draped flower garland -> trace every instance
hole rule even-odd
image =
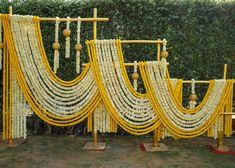
[[[13,114],[15,107],[13,101],[17,100],[14,96],[13,90],[11,87],[13,82],[11,77],[14,71],[17,81],[24,96],[30,107],[40,118],[49,123],[58,126],[69,126],[74,125],[82,121],[90,115],[99,103],[100,99],[98,89],[95,84],[95,80],[89,65],[85,67],[84,71],[75,79],[71,81],[64,81],[60,79],[55,75],[50,67],[46,57],[41,36],[39,21],[38,17],[24,16],[14,16],[2,15],[2,17],[4,28],[4,38],[6,41],[7,47],[6,51],[7,64],[3,71],[6,72],[4,83],[4,91],[6,100],[4,100],[4,111],[7,113],[5,126],[4,130],[6,139],[13,138],[12,128],[15,128],[15,122],[9,121]],[[27,122],[23,122],[24,126]]]
[[[121,56],[121,48],[115,45],[121,45],[114,40],[99,40],[95,41],[87,42],[90,55],[90,60],[92,61],[93,73],[96,74],[96,82],[99,87],[102,97],[107,108],[111,115],[122,128],[128,132],[132,134],[138,135],[145,134],[152,131],[158,127],[159,123],[157,117],[150,104],[145,94],[141,94],[134,90],[128,78],[123,60]]]
[[[137,79],[133,87],[128,77],[124,63],[121,42],[120,40],[105,40],[87,41],[88,53],[90,58],[90,62],[79,76],[73,80],[69,81],[64,81],[58,78],[54,72],[58,67],[57,60],[52,71],[48,61],[44,48],[40,29],[39,18],[30,16],[1,15],[4,31],[4,60],[3,71],[4,75],[3,82],[4,87],[3,92],[3,121],[4,139],[26,137],[26,111],[32,111],[42,119],[50,124],[57,126],[69,126],[74,125],[88,118],[88,131],[94,129],[103,132],[116,132],[117,128],[117,124],[129,133],[136,135],[141,135],[146,134],[158,128],[162,138],[169,136],[177,138],[189,138],[201,135],[205,132],[210,136],[216,137],[217,130],[224,130],[226,136],[231,136],[231,114],[224,117],[220,115],[223,111],[232,111],[232,102],[233,80],[211,80],[208,90],[203,100],[198,106],[193,109],[185,109],[182,105],[182,80],[173,79],[167,78],[167,63],[165,57],[162,61],[156,62],[157,61],[143,63],[142,61],[138,63],[144,85],[147,93],[141,93],[137,92]],[[69,37],[69,22],[67,22],[66,37]],[[134,72],[137,73],[137,62],[135,62]],[[80,44],[80,37],[77,37],[77,44]],[[80,35],[80,25],[78,25],[77,30]],[[55,43],[59,41],[55,36]],[[166,52],[166,46],[162,49]],[[77,57],[80,57],[80,53],[77,53]],[[77,71],[79,74],[79,70],[77,63]],[[65,53],[67,58],[69,53]]]
[[[178,104],[174,95],[168,79],[165,78],[161,68],[157,62],[148,62],[146,63],[142,63],[140,67],[144,83],[146,88],[148,89],[147,94],[154,108],[157,113],[159,118],[165,127],[171,132],[178,137],[185,138],[190,138],[195,137],[205,132],[214,124],[216,120],[219,116],[227,101],[231,101],[228,98],[231,92],[232,92],[233,80],[216,80],[212,81],[213,85],[207,100],[204,105],[197,109],[196,113],[192,114],[184,114],[183,111],[188,111]]]
[[[142,134],[148,132],[145,130],[138,129],[137,125],[144,125],[151,121],[151,119],[147,117],[152,116],[156,123],[160,121],[167,130],[177,138],[189,138],[199,136],[211,128],[215,124],[227,102],[231,100],[227,99],[232,91],[233,80],[212,80],[206,95],[201,104],[194,109],[185,109],[177,98],[178,98],[174,91],[171,80],[166,78],[166,65],[165,61],[161,62],[155,62],[139,63],[142,77],[147,91],[147,100],[145,95],[141,95],[132,88],[128,87],[129,80],[124,77],[126,74],[122,54],[121,44],[119,40],[97,40],[93,41],[87,42],[91,54],[90,59],[92,60],[93,72],[96,72],[96,82],[101,91],[102,98],[106,100],[105,104],[112,115],[117,121],[120,126],[127,131],[133,133],[131,129],[136,129],[137,134]],[[122,120],[132,124],[124,124]],[[138,109],[141,109],[142,114],[138,113]],[[134,104],[135,100],[139,103]],[[143,111],[148,108],[147,112]],[[146,107],[147,103],[149,106]]]

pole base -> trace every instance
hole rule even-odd
[[[215,147],[215,150],[223,152],[227,152],[230,151],[229,147],[225,146],[217,146],[219,147]]]
[[[106,143],[104,142],[97,142],[95,145],[94,142],[86,142],[82,149],[89,150],[104,150],[106,146]]]
[[[27,139],[19,138],[21,139],[8,140],[10,141],[6,140],[2,141],[0,144],[1,147],[7,147],[14,148],[19,146],[25,143],[26,143]]]
[[[165,151],[169,151],[168,147],[163,143],[158,143],[158,146],[153,146],[153,143],[144,143],[140,144],[140,149],[143,151],[148,152],[152,152]]]
[[[223,146],[217,147],[217,145],[211,146],[213,145],[209,145],[208,147],[210,151],[216,154],[222,154],[235,155],[235,152],[231,151],[227,146]]]
[[[23,144],[28,140],[26,139],[21,138],[19,139],[14,139],[14,141],[12,140],[13,141],[9,141],[8,146],[9,147],[14,148],[19,146]]]

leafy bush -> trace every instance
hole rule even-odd
[[[118,0],[114,1],[110,0],[86,1],[71,1],[67,2],[60,0],[24,0],[12,2],[14,14],[35,15],[43,17],[67,17],[65,16],[75,17],[79,16],[84,17],[92,17],[92,11],[95,6],[98,10],[98,17],[109,17],[111,21],[104,23],[98,23],[98,39],[111,39],[115,38],[126,39],[167,39],[168,43],[167,47],[170,54],[168,60],[170,63],[171,76],[186,79],[206,79],[223,78],[223,64],[228,63],[229,78],[235,78],[235,30],[234,26],[235,20],[235,1],[223,3],[217,3],[209,0],[199,1],[201,0],[192,1],[188,0],[182,1],[178,0],[174,1],[170,0]],[[152,45],[129,45],[125,44],[124,47],[125,62],[132,62],[135,60],[156,60],[156,46]],[[54,40],[54,23],[42,22],[43,39],[49,60],[52,66],[53,54],[53,50],[51,46]],[[58,74],[62,78],[67,80],[75,77],[75,50],[73,56],[69,59],[61,58],[60,67]],[[82,23],[82,37],[83,45],[86,39],[92,39],[92,23]],[[10,3],[6,2],[1,2],[0,11],[7,14]],[[83,62],[89,61],[85,48],[82,53],[82,58]],[[75,35],[75,23],[71,26]],[[59,42],[64,42],[62,34]],[[73,37],[73,44],[75,44],[75,39]],[[62,46],[61,52],[65,50]]]
[[[234,79],[235,73],[235,31],[234,27],[235,19],[235,2],[217,3],[210,1],[182,1],[160,0],[120,0],[114,1],[110,0],[88,1],[74,1],[66,2],[62,1],[38,0],[24,0],[13,3],[13,13],[20,14],[25,14],[35,15],[43,17],[56,17],[54,16],[64,17],[68,16],[73,17],[81,16],[82,17],[92,17],[92,11],[94,7],[98,8],[98,17],[109,17],[111,21],[106,23],[98,23],[98,38],[145,39],[151,39],[166,38],[168,42],[168,50],[170,54],[169,61],[171,64],[171,70],[172,76],[188,79],[192,78],[199,79],[203,79],[222,78],[223,74],[223,64],[226,63],[229,65],[229,77]],[[149,45],[125,45],[125,61],[130,62],[137,60],[152,60],[156,58],[155,46]],[[51,45],[54,39],[54,23],[42,23],[44,42],[50,61],[53,56]],[[65,78],[73,78],[75,74],[75,70],[70,67],[74,65],[72,60],[63,60],[59,74]],[[82,40],[92,39],[92,23],[82,23]],[[3,13],[7,13],[9,3],[2,2],[0,9]],[[82,60],[87,61],[87,56],[84,52]],[[61,35],[60,42],[64,41]]]

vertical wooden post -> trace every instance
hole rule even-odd
[[[9,15],[12,15],[12,6],[9,6]]]
[[[160,61],[161,53],[161,44],[159,43],[157,43],[157,61]],[[157,40],[160,41],[160,39]]]
[[[94,126],[93,127],[93,145],[97,145],[98,141],[98,133]],[[97,38],[97,21],[96,20],[93,22],[93,40],[96,40]],[[96,19],[97,18],[97,8],[94,8],[93,13],[93,18]],[[93,125],[95,122],[94,121],[94,117],[93,120]]]
[[[226,80],[227,78],[227,64],[224,64],[224,70],[223,79]]]
[[[218,131],[217,145],[218,148],[220,148],[224,146],[223,139],[223,131]]]
[[[9,130],[10,128],[9,132],[10,136],[9,134],[9,138],[8,142],[9,146],[13,146],[14,144],[14,140],[12,138],[12,125],[11,127],[12,123],[11,124],[12,120],[11,122],[12,118],[11,120],[12,116],[11,117],[12,114],[9,115],[10,117],[9,123],[10,121],[9,126]],[[13,11],[12,13],[12,6],[9,6],[9,15],[12,15]],[[7,76],[11,78],[11,74],[10,76]],[[11,83],[10,86],[11,88]],[[11,106],[10,108],[12,108]]]
[[[97,14],[97,8],[94,8],[93,13],[93,17],[95,20],[93,23],[93,40],[96,40],[97,38],[97,20],[96,22]]]
[[[224,137],[224,131],[218,131],[217,145],[217,149],[220,150],[226,151],[227,149],[228,148],[224,146],[223,135]],[[226,80],[227,78],[227,64],[224,64],[224,66],[223,79]],[[224,120],[223,121],[224,123]]]
[[[158,147],[159,146],[158,141],[158,128],[156,128],[155,130],[154,128],[153,135],[153,147]]]

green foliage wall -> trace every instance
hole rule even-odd
[[[170,54],[169,58],[171,74],[174,77],[180,77],[186,79],[203,79],[222,78],[223,74],[223,63],[229,64],[229,77],[235,79],[235,2],[220,3],[216,3],[209,1],[182,1],[160,0],[122,0],[74,1],[66,2],[62,1],[38,0],[26,0],[24,1],[16,1],[13,4],[13,13],[18,14],[24,14],[37,15],[43,17],[56,17],[54,16],[64,17],[68,16],[73,17],[81,16],[82,17],[92,17],[92,12],[94,7],[98,8],[98,16],[103,17],[109,17],[111,21],[106,23],[98,23],[98,38],[145,39],[151,39],[166,38],[168,42],[168,50]],[[155,45],[124,45],[125,61],[130,62],[136,60],[151,60],[156,59]],[[51,45],[54,39],[54,23],[42,23],[44,43],[49,58],[51,61],[53,57]],[[59,71],[59,75],[66,79],[70,79],[74,77],[75,73],[75,67],[73,58],[69,60],[62,59],[61,67]],[[82,36],[83,40],[92,38],[92,23],[82,23]],[[9,3],[1,2],[0,11],[6,14]],[[87,54],[83,52],[83,61],[87,61]],[[60,42],[64,41],[61,35]]]
[[[98,17],[109,17],[111,22],[106,22],[98,23],[98,39],[111,39],[115,38],[126,39],[161,39],[166,38],[168,42],[168,50],[170,54],[169,58],[171,75],[173,77],[188,79],[194,78],[204,80],[223,77],[223,64],[228,63],[229,73],[228,78],[235,78],[235,1],[224,3],[215,3],[211,0],[196,1],[184,0],[124,0],[99,0],[87,1],[83,0],[66,2],[61,0],[17,0],[13,3],[9,3],[3,0],[0,4],[0,13],[8,13],[8,6],[13,5],[13,14],[34,15],[44,17],[64,17],[68,16],[73,17],[92,17],[93,7],[98,8]],[[135,60],[156,60],[156,46],[152,45],[128,45],[123,45],[125,60],[127,62],[132,62]],[[41,24],[44,44],[51,66],[53,63],[53,50],[51,46],[54,40],[54,23],[42,22]],[[71,58],[67,59],[60,57],[60,66],[58,74],[61,78],[68,80],[75,77],[75,52],[73,51]],[[84,48],[82,55],[83,62],[89,62],[84,42],[89,39],[92,39],[92,23],[82,23],[82,34],[81,36]],[[64,54],[64,39],[61,32],[66,25],[61,23],[60,42],[62,44],[61,51],[61,56]],[[74,22],[72,25],[72,45],[74,45],[76,40],[76,26]],[[200,98],[205,92],[206,88],[202,87],[198,93]],[[41,121],[32,117],[30,128],[34,127],[35,120]],[[187,97],[189,93],[189,88],[187,88],[184,95]],[[67,130],[56,128],[60,132],[64,133]],[[184,102],[187,103],[187,98]]]

